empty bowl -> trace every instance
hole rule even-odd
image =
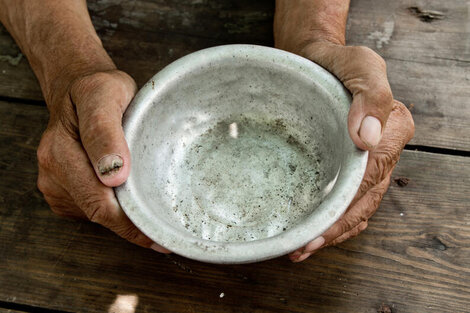
[[[123,127],[132,158],[132,168],[128,181],[115,189],[120,205],[135,225],[152,240],[175,253],[189,258],[212,263],[247,263],[269,259],[292,252],[323,233],[342,215],[355,195],[363,176],[367,161],[367,153],[356,148],[348,135],[347,118],[351,98],[348,92],[334,76],[316,64],[299,56],[273,48],[250,45],[226,45],[198,51],[175,61],[154,76],[137,94],[124,115]]]

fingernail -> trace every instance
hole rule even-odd
[[[292,261],[295,263],[301,262],[308,258],[311,254],[312,253],[305,253],[303,254],[298,258],[295,260]]]
[[[299,251],[295,251],[295,252],[289,255],[290,260],[293,261],[294,261],[300,257],[302,253]]]
[[[103,157],[98,161],[97,165],[100,175],[105,176],[109,176],[119,172],[123,165],[123,160],[119,155],[115,154],[110,154]]]
[[[321,248],[325,242],[325,238],[323,236],[319,236],[308,244],[307,245],[305,249],[305,252],[308,253],[312,253]]]
[[[381,122],[376,118],[372,116],[367,116],[363,119],[359,133],[359,136],[365,145],[366,145],[370,148],[377,146],[381,139],[381,135],[382,127]]]
[[[153,243],[150,247],[151,249],[160,253],[164,253],[167,254],[172,252],[155,243]]]

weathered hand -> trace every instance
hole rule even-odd
[[[299,54],[319,64],[335,75],[353,95],[353,99],[348,118],[348,126],[350,137],[357,146],[364,150],[371,150],[379,143],[389,115],[393,106],[393,96],[388,82],[385,62],[379,55],[369,48],[360,46],[346,46],[325,41],[318,41],[310,44],[298,52]]]
[[[344,46],[341,40],[328,40],[328,37],[317,40],[303,41],[287,35],[293,31],[290,24],[286,24],[277,35],[277,46],[305,57],[324,67],[338,78],[353,95],[353,99],[348,117],[348,128],[351,139],[360,148],[364,150],[370,150],[369,158],[365,176],[358,192],[346,213],[327,231],[304,247],[290,254],[291,261],[300,262],[322,247],[337,244],[349,238],[358,234],[367,227],[367,221],[376,211],[384,194],[389,186],[391,173],[399,158],[401,152],[407,142],[414,136],[414,124],[410,113],[403,104],[393,100],[392,93],[387,78],[385,61],[376,53],[368,47]]]
[[[53,211],[59,215],[78,218],[87,218],[108,228],[133,243],[162,252],[169,251],[155,244],[134,226],[119,206],[111,187],[120,185],[128,178],[131,164],[130,155],[121,125],[122,116],[136,90],[136,85],[131,77],[121,71],[113,70],[104,72],[98,72],[76,79],[69,85],[50,93],[48,103],[50,114],[50,121],[38,148],[39,173],[38,186]]]
[[[306,246],[290,254],[290,259],[295,262],[299,262],[304,260],[321,248],[326,246],[338,244],[348,239],[357,235],[367,227],[369,218],[375,213],[390,183],[391,174],[406,143],[413,137],[414,131],[414,124],[410,113],[406,107],[398,101],[394,101],[391,113],[386,125],[381,142],[370,153],[365,175],[358,192],[344,215],[331,227],[321,236],[311,242]]]

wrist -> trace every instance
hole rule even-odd
[[[274,31],[275,47],[281,49],[302,55],[306,47],[318,42],[329,43],[337,45],[345,45],[345,32],[347,16],[349,8],[349,1],[345,0],[326,0],[308,1],[299,0],[295,1],[285,0],[276,0],[276,12],[274,22]]]
[[[29,57],[32,67],[40,83],[46,103],[52,103],[53,97],[60,94],[63,91],[67,91],[73,83],[83,77],[99,72],[108,72],[116,69],[116,67],[102,46],[89,42],[80,50],[71,48],[66,53],[65,51],[55,57],[49,57],[39,52],[36,57]]]
[[[25,54],[40,83],[46,102],[50,104],[52,95],[59,94],[76,79],[96,72],[114,70],[116,67],[104,49],[100,40],[95,31],[88,13],[85,0],[45,0],[39,1],[17,0],[0,0],[0,19]]]
[[[31,66],[37,77],[42,89],[44,97],[47,103],[51,103],[53,96],[68,88],[72,83],[81,77],[89,75],[96,72],[104,72],[116,69],[116,67],[102,45],[100,40],[94,31],[88,33],[84,32],[78,33],[76,31],[71,39],[63,38],[69,34],[55,34],[48,37],[48,39],[36,44],[29,44],[30,50],[26,53]]]

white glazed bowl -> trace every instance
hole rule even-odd
[[[249,45],[226,45],[207,49],[193,53],[174,62],[155,75],[137,94],[125,113],[123,126],[132,157],[132,170],[127,182],[115,189],[120,205],[135,225],[155,242],[182,256],[210,263],[247,263],[269,259],[292,252],[323,233],[342,215],[355,195],[363,176],[367,161],[367,153],[356,148],[347,132],[347,116],[351,100],[349,93],[335,77],[315,63],[296,55],[272,48]]]

